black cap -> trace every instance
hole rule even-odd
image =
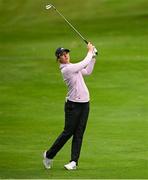
[[[69,49],[65,49],[65,48],[60,47],[58,48],[57,49],[55,53],[55,55],[58,59],[61,53],[62,55],[63,52],[67,52],[67,53],[71,51]]]

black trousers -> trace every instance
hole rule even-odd
[[[78,161],[80,154],[81,148],[83,137],[83,136],[86,126],[89,113],[89,102],[84,103],[80,103],[74,102],[68,100],[65,104],[65,126],[63,131],[58,137],[54,143],[51,147],[47,152],[46,154],[47,158],[52,159],[53,159],[58,152],[71,137],[73,136],[71,150],[71,161],[75,161],[78,165]]]

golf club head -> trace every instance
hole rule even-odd
[[[55,8],[52,4],[47,4],[46,7],[47,11],[48,10],[52,8],[56,9]]]

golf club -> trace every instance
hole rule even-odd
[[[47,11],[48,10],[52,8],[62,17],[73,30],[78,34],[80,38],[82,38],[85,43],[88,44],[88,42],[76,28],[63,16],[55,7],[56,6],[51,5],[53,4],[49,4],[47,5],[46,6]],[[98,54],[97,50],[95,47],[94,51],[96,55]]]

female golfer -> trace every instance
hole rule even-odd
[[[61,133],[53,144],[49,149],[50,150],[45,151],[43,157],[43,163],[46,169],[50,169],[51,167],[52,161],[55,156],[68,140],[72,137],[71,154],[71,159],[69,163],[63,166],[68,170],[73,170],[77,167],[80,154],[81,147],[83,138],[83,136],[86,126],[89,113],[89,99],[90,101],[89,93],[88,89],[84,81],[83,76],[91,74],[93,70],[95,62],[95,54],[94,49],[95,47],[90,43],[88,43],[87,48],[88,48],[88,52],[85,58],[81,62],[77,63],[71,63],[70,60],[69,49],[62,48],[58,48],[55,53],[56,56],[59,63],[61,72],[64,80],[68,88],[68,92],[65,103],[65,124],[63,132]]]

